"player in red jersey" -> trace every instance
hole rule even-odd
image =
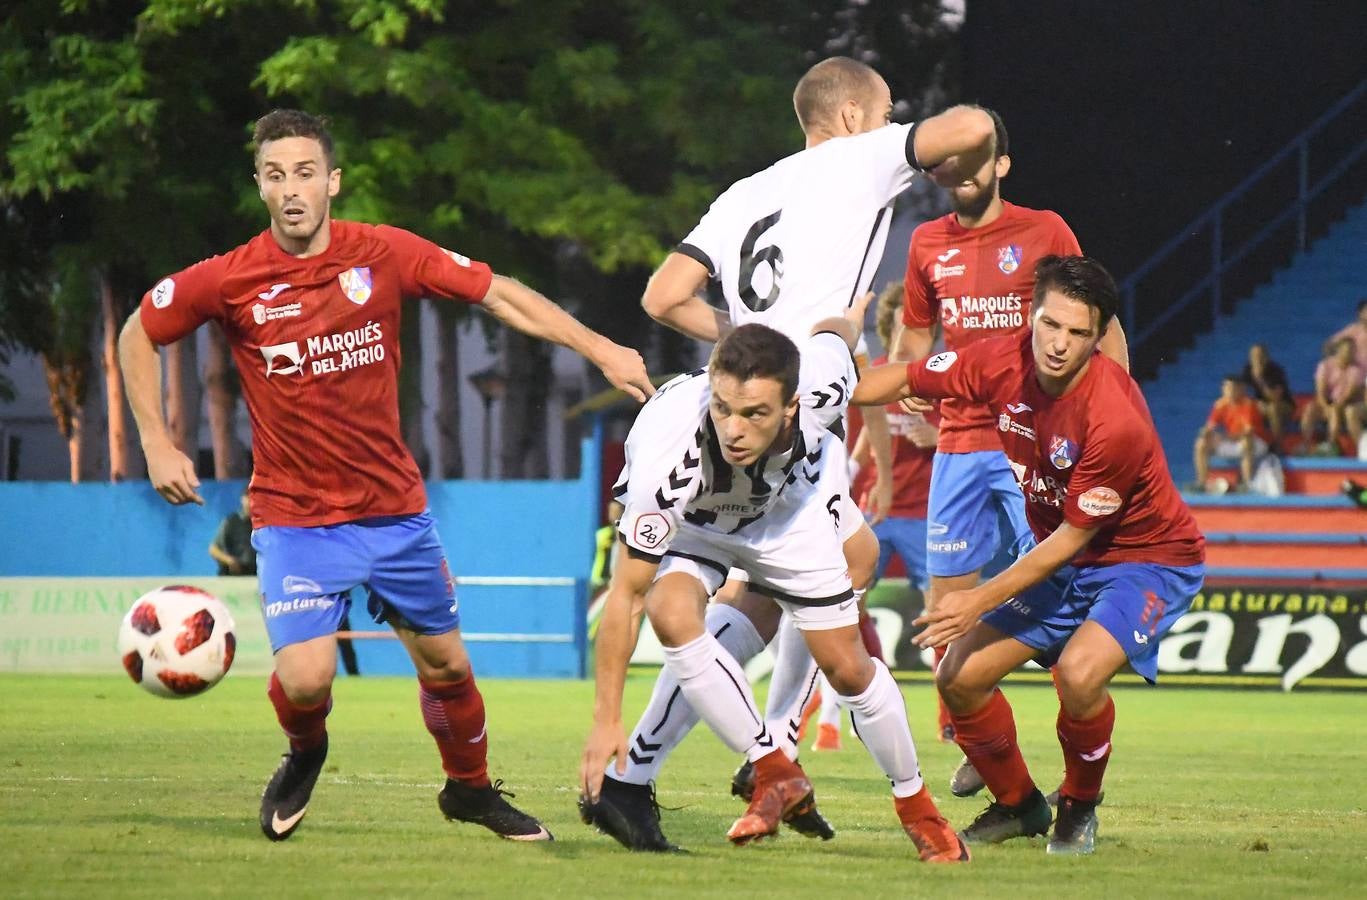
[[[962,399],[986,405],[994,415],[1009,464],[1028,499],[1027,518],[1038,544],[988,582],[944,595],[916,623],[926,626],[915,642],[922,647],[950,644],[936,683],[951,713],[957,741],[981,774],[996,799],[963,834],[971,842],[993,842],[1049,830],[1051,813],[1020,755],[1011,708],[997,686],[1003,675],[1032,658],[1055,666],[1060,702],[1057,729],[1066,764],[1057,813],[1049,853],[1091,853],[1097,825],[1095,807],[1110,752],[1115,710],[1106,685],[1126,663],[1152,683],[1157,677],[1158,642],[1189,606],[1204,579],[1204,540],[1170,477],[1163,451],[1142,393],[1123,368],[1095,351],[1119,303],[1114,281],[1094,259],[1046,256],[1037,266],[1031,333],[988,339],[905,366],[885,366],[866,374],[855,393],[855,403],[882,403],[908,397]]]
[[[987,109],[995,125],[995,155],[970,178],[947,190],[954,212],[919,226],[913,233],[904,285],[903,327],[893,358],[903,362],[923,359],[931,353],[938,323],[947,349],[959,349],[985,337],[1028,332],[1035,262],[1044,256],[1081,254],[1077,240],[1061,216],[1051,211],[1029,209],[1001,200],[1000,181],[1010,172],[1009,137],[1000,116]],[[945,402],[930,490],[927,554],[932,586],[926,600],[931,609],[939,596],[976,585],[985,566],[989,574],[1029,547],[1031,540],[1024,516],[1024,500],[1002,455],[995,422],[985,407],[953,398]],[[982,780],[965,761],[951,779],[951,792],[969,797],[981,789]],[[1117,320],[1107,331],[1101,348],[1113,359],[1128,366],[1124,336]],[[944,703],[939,704],[939,725],[943,740],[954,737]],[[936,659],[943,658],[945,647],[936,647]]]
[[[252,425],[254,469],[250,490],[265,621],[276,660],[268,694],[291,745],[262,797],[260,824],[269,839],[284,840],[299,826],[327,753],[326,724],[337,653],[335,635],[353,586],[366,584],[371,614],[392,626],[418,669],[422,715],[437,744],[447,779],[438,804],[448,818],[481,824],[505,838],[528,841],[551,839],[538,820],[512,807],[488,776],[484,707],[459,630],[454,583],[432,520],[420,474],[400,435],[397,395],[400,306],[404,298],[435,296],[476,304],[518,331],[568,346],[598,365],[610,382],[642,401],[652,392],[640,355],[593,332],[535,291],[404,230],[331,219],[330,207],[342,179],[324,121],[299,111],[277,109],[255,123],[255,177],[271,226],[246,244],[162,279],[144,298],[120,336],[120,360],[154,488],[171,504],[202,503],[192,462],[170,442],[162,409],[158,346],[179,340],[212,318],[229,338]]]

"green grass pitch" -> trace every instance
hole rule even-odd
[[[886,784],[854,738],[838,753],[803,755],[822,808],[839,833],[825,844],[786,831],[777,841],[733,849],[722,836],[742,807],[726,790],[737,760],[703,728],[674,754],[659,787],[667,834],[692,852],[681,856],[633,855],[579,823],[575,808],[577,764],[593,696],[590,682],[482,681],[489,715],[492,769],[558,837],[553,844],[519,845],[441,818],[434,799],[440,784],[435,749],[422,726],[413,681],[395,678],[339,679],[331,721],[332,752],[301,830],[285,844],[270,844],[256,823],[259,794],[283,747],[259,677],[234,676],[205,696],[181,702],[153,699],[118,677],[4,676],[0,686],[0,896],[162,897],[539,896],[1012,897],[1359,897],[1367,881],[1367,695],[1124,689],[1117,691],[1118,721],[1096,856],[1082,859],[1049,859],[1041,839],[981,849],[967,866],[934,867],[918,864],[894,817]],[[1009,687],[1027,760],[1044,789],[1052,789],[1062,770],[1053,725],[1057,701],[1048,687]],[[934,741],[931,687],[906,685],[924,771],[948,818],[962,828],[984,802],[952,798],[945,787],[959,751]],[[633,714],[644,705],[651,679],[635,674],[628,685],[628,708]]]

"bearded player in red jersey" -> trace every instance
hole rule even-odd
[[[1009,204],[1000,197],[1000,182],[1011,170],[1008,133],[998,113],[985,109],[995,124],[995,156],[969,178],[947,190],[954,212],[918,226],[912,236],[904,285],[903,327],[891,358],[907,363],[930,356],[938,322],[948,349],[959,349],[985,337],[1028,332],[1035,262],[1048,254],[1073,255],[1082,253],[1073,232],[1057,213]],[[1032,541],[1025,519],[1024,499],[1003,456],[994,417],[982,406],[955,399],[945,401],[931,483],[928,516],[927,556],[931,585],[926,604],[933,609],[939,596],[976,585],[985,567],[990,575],[1027,549]],[[982,789],[982,779],[965,759],[949,784],[955,796],[970,796]],[[1102,351],[1123,366],[1128,366],[1124,334],[1115,320],[1102,339]],[[954,738],[946,707],[939,703],[939,725],[943,740]],[[943,658],[946,647],[934,647],[936,660]]]
[[[1038,544],[986,583],[946,594],[915,623],[926,626],[914,641],[922,647],[950,646],[937,674],[937,687],[950,711],[957,741],[996,798],[962,835],[969,844],[1048,832],[1052,813],[1021,758],[1011,707],[997,686],[1004,675],[1032,658],[1055,668],[1060,700],[1057,730],[1066,765],[1048,853],[1092,853],[1097,826],[1096,805],[1110,753],[1115,709],[1106,685],[1125,664],[1152,683],[1157,679],[1158,643],[1188,607],[1204,580],[1204,538],[1174,485],[1145,400],[1126,370],[1096,350],[1119,305],[1115,284],[1103,267],[1089,257],[1047,257],[1036,266],[1031,333],[984,339],[913,364],[879,367],[863,377],[853,397],[861,405],[909,398],[953,398],[984,405],[995,415],[1009,466],[1028,499],[1026,516]]]
[[[193,465],[169,440],[162,410],[158,346],[179,340],[212,318],[229,338],[252,425],[254,473],[250,487],[264,619],[276,659],[267,694],[291,746],[262,794],[260,828],[272,841],[289,838],[303,817],[329,748],[326,726],[337,652],[335,635],[355,585],[368,587],[370,614],[393,627],[417,669],[422,716],[438,747],[447,782],[437,801],[447,818],[479,824],[513,841],[549,840],[552,836],[536,819],[514,808],[488,776],[484,706],[461,638],[454,584],[430,513],[419,471],[400,436],[397,391],[401,300],[432,295],[475,304],[514,329],[570,347],[597,365],[610,382],[642,402],[653,391],[640,355],[591,331],[537,292],[402,229],[332,219],[329,211],[342,177],[324,121],[302,112],[277,109],[255,123],[255,177],[271,226],[246,244],[162,279],[142,300],[120,337],[120,360],[154,488],[171,504],[200,503]]]

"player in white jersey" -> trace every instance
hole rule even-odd
[[[793,98],[808,148],[729,188],[652,278],[642,303],[654,318],[691,336],[714,342],[740,322],[760,321],[799,339],[821,318],[839,313],[865,293],[884,247],[893,199],[911,180],[920,160],[936,165],[935,178],[951,183],[991,156],[992,123],[980,110],[955,109],[913,126],[888,126],[892,103],[886,83],[871,69],[850,59],[831,59],[817,65],[801,80]],[[649,787],[667,755],[698,719],[680,688],[666,669],[628,745],[620,723],[620,708],[599,709],[585,752],[582,777],[586,796],[595,803],[625,796],[621,818],[631,826],[608,832],[631,849],[665,849]],[[707,629],[742,663],[759,653],[778,628],[779,610],[768,597],[732,583],[707,610]],[[797,719],[815,674],[802,643],[791,630],[779,640],[778,664],[770,686],[769,729],[795,758]],[[840,516],[846,556],[855,585],[863,587],[877,562],[877,541],[852,503]],[[620,656],[615,647],[634,645],[636,616],[613,623],[606,613],[599,626],[597,675],[601,687],[621,678],[605,662]],[[710,277],[719,279],[729,309],[717,310],[697,295]],[[829,837],[834,832],[817,815],[792,823],[805,833]],[[881,471],[889,470],[885,420],[881,420],[883,443]],[[885,477],[881,505],[889,506],[891,479]],[[604,765],[615,756],[618,764],[604,782]],[[837,402],[840,391],[826,389],[827,402]],[[639,611],[643,599],[634,596],[630,607]]]
[[[775,330],[754,323],[733,330],[715,347],[708,368],[680,376],[664,386],[640,413],[626,442],[626,465],[616,490],[625,505],[618,534],[628,552],[614,576],[646,596],[646,612],[664,648],[665,664],[689,703],[732,750],[745,753],[756,769],[754,799],[726,835],[738,845],[776,834],[780,822],[806,813],[814,802],[811,783],[766,728],[739,664],[706,628],[702,612],[710,595],[720,588],[730,567],[739,566],[751,575],[751,589],[768,595],[794,619],[823,672],[850,707],[869,752],[891,782],[896,814],[923,861],[966,862],[969,851],[940,813],[922,780],[900,690],[885,666],[870,659],[857,632],[858,611],[838,533],[838,519],[848,496],[848,464],[842,440],[830,428],[843,412],[858,376],[852,358],[866,299],[847,317],[818,322],[800,357],[795,343]],[[621,806],[585,798],[580,803],[584,820],[610,830]],[[620,704],[624,678],[598,683],[597,710]],[[598,653],[615,652],[614,671],[623,672],[632,648],[600,646]],[[610,590],[607,604],[626,606],[631,594]]]

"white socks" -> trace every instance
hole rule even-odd
[[[767,726],[789,759],[795,760],[798,754],[797,735],[802,711],[812,694],[819,674],[803,636],[789,615],[785,614],[781,619],[774,643],[775,664],[771,676],[765,714]]]
[[[704,632],[701,636],[680,647],[664,647],[665,664],[682,689],[683,695],[707,724],[732,751],[745,753],[752,762],[776,747],[757,709],[749,684],[741,667],[711,633]]]
[[[865,691],[854,697],[840,696],[839,701],[851,710],[856,731],[876,763],[892,782],[892,792],[895,797],[909,797],[919,792],[923,784],[903,698],[897,683],[883,662],[874,659],[875,675]]]
[[[618,776],[612,761],[606,770],[611,777],[633,784],[646,784],[656,779],[667,757],[683,740],[697,722],[699,717],[684,695],[677,680],[667,666],[661,669],[648,704],[628,739],[628,754],[626,775]],[[764,649],[764,643],[748,617],[733,607],[714,603],[708,605],[705,616],[705,628],[730,655],[742,666]]]

